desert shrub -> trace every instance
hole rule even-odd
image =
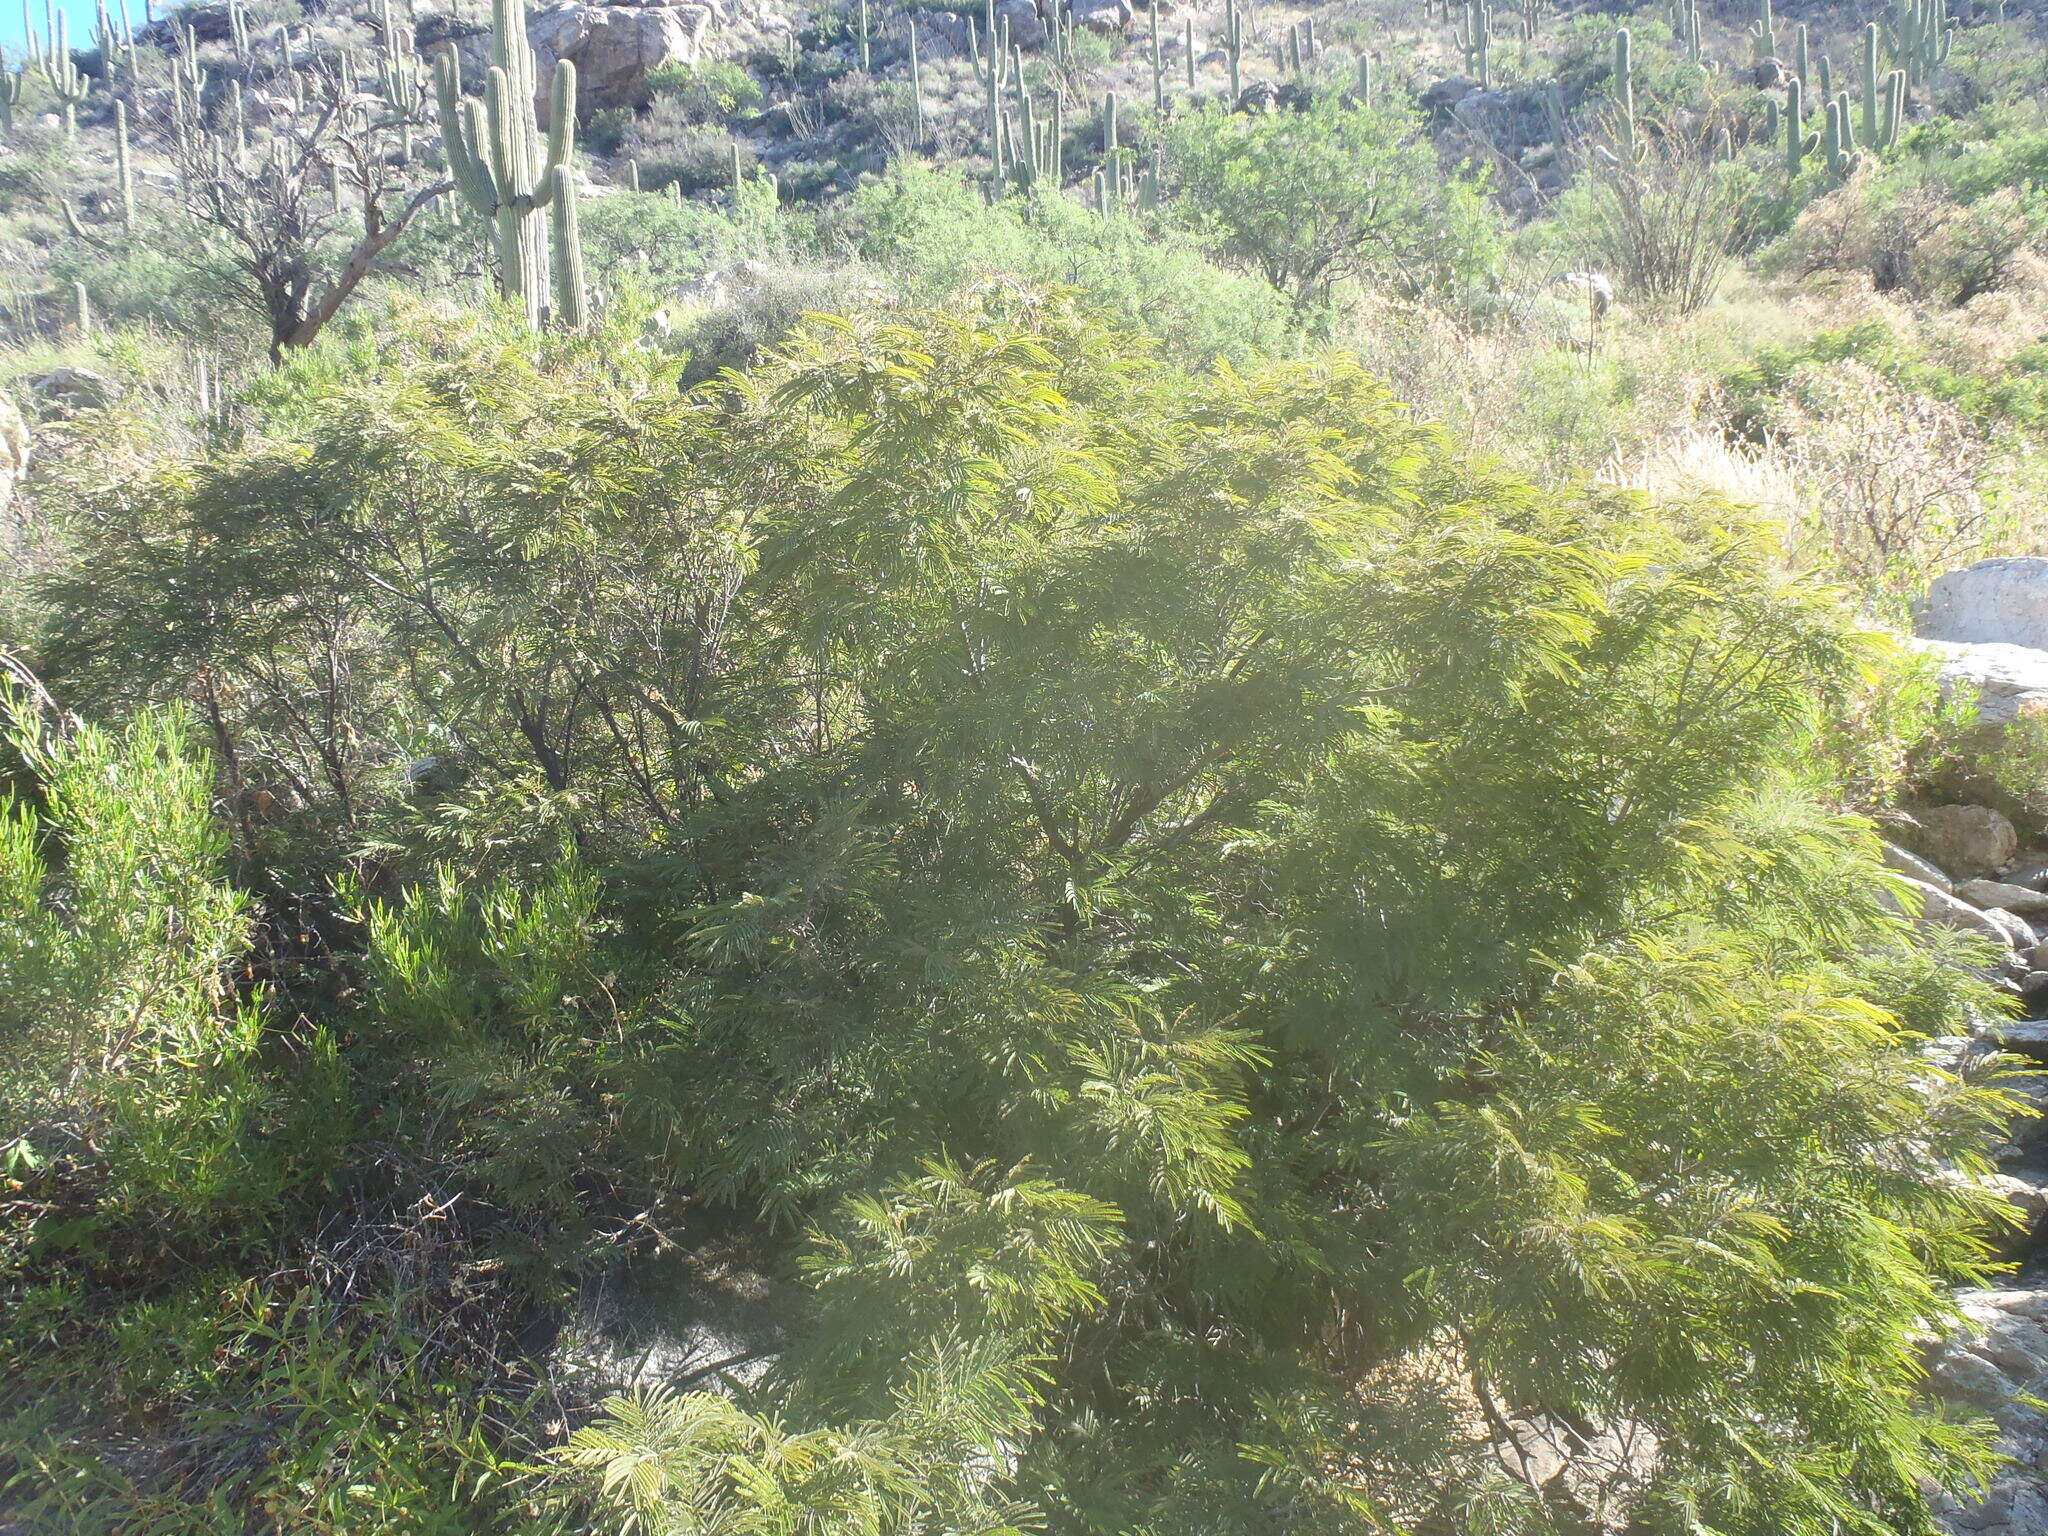
[[[65,294],[77,280],[86,283],[95,316],[105,324],[143,324],[185,337],[213,341],[251,331],[248,320],[224,291],[228,278],[226,262],[210,262],[199,252],[183,259],[168,254],[164,231],[157,228],[137,239],[117,241],[109,250],[58,250],[50,264],[50,275]]]
[[[697,63],[673,62],[650,71],[646,80],[655,100],[671,100],[673,116],[683,124],[716,124],[759,107],[762,99],[761,88],[747,69],[731,60],[708,60]]]
[[[2038,242],[2048,215],[2048,204],[2007,187],[1970,202],[1956,200],[1937,173],[1918,177],[1904,171],[1860,177],[1810,205],[1771,254],[1772,268],[1805,276],[1825,271],[1861,273],[1879,289],[1944,303],[1960,303],[1998,285],[2015,253]]]
[[[1165,130],[1166,157],[1175,217],[1220,258],[1259,273],[1302,307],[1326,303],[1338,285],[1355,282],[1409,296],[1454,294],[1486,282],[1498,253],[1498,222],[1475,180],[1445,171],[1411,111],[1394,102],[1365,109],[1337,96],[1322,96],[1298,113],[1238,114],[1211,109],[1180,117]]]
[[[1644,1530],[1684,1521],[1740,1536],[1923,1527],[1927,1489],[1984,1467],[1979,1434],[1918,1407],[1919,1343],[1947,1284],[1979,1274],[1993,1199],[1960,1180],[2002,1101],[1931,1073],[1911,1027],[1988,1001],[1966,974],[1914,969],[1863,828],[1789,790],[1870,649],[1833,596],[1778,573],[1764,532],[1714,504],[1659,510],[1614,491],[1549,492],[1466,463],[1343,358],[1182,375],[1049,299],[1003,300],[1020,318],[821,319],[750,374],[683,395],[599,349],[526,337],[364,377],[284,432],[124,489],[148,539],[78,520],[94,579],[65,584],[47,648],[61,678],[123,677],[144,697],[232,674],[218,733],[238,762],[291,745],[258,658],[323,648],[321,593],[349,602],[349,642],[404,658],[401,722],[370,692],[334,696],[351,760],[401,762],[407,721],[448,721],[462,754],[393,794],[470,851],[460,879],[388,857],[359,1013],[391,1125],[422,1124],[480,1214],[591,1237],[680,1193],[744,1226],[809,1301],[755,1399],[628,1397],[573,1442],[575,1484],[660,1528],[1005,1529],[1035,1513],[1055,1532],[1440,1530],[1482,1507],[1500,1530],[1579,1531],[1593,1507]],[[1514,1478],[1512,1419],[1559,1421],[1557,1476]],[[546,798],[565,835],[466,815],[494,786]]]
[[[1945,568],[1979,554],[1995,529],[1995,508],[1985,492],[1991,447],[1960,413],[1928,396],[1901,388],[1858,362],[1796,366],[1766,410],[1765,429],[1805,483],[1809,497],[1807,522],[1797,533],[1797,557],[1833,569],[1866,591],[1895,594],[1912,593]]]
[[[751,262],[677,308],[677,341],[689,357],[683,377],[688,384],[704,381],[725,370],[750,366],[764,349],[781,345],[807,314],[873,306],[887,297],[887,288],[859,269]]]
[[[265,1151],[263,1134],[291,1121],[291,1099],[262,1070],[260,1012],[229,991],[228,978],[251,939],[247,903],[221,876],[226,833],[213,816],[210,766],[191,750],[188,727],[175,715],[142,714],[120,734],[81,724],[58,736],[32,713],[17,713],[8,747],[32,772],[36,799],[0,805],[0,1035],[10,1047],[0,1094],[13,1157],[37,1168],[59,1157],[75,1179],[96,1186],[102,1210],[91,1226],[141,1214],[173,1231],[265,1211],[319,1145]]]
[[[652,192],[677,184],[687,193],[731,187],[735,140],[721,128],[701,122],[686,112],[676,97],[657,97],[648,110],[636,117],[619,140],[618,154],[639,161],[642,189]],[[755,158],[750,146],[739,144],[742,169],[751,169]]]
[[[912,168],[859,191],[837,232],[862,258],[893,275],[916,301],[945,301],[987,278],[1007,278],[1037,285],[1069,285],[1081,291],[1090,308],[1122,327],[1155,335],[1178,356],[1202,362],[1220,355],[1238,360],[1287,348],[1291,323],[1283,299],[1260,278],[1219,270],[1182,237],[1129,220],[1104,220],[1061,197],[990,204],[964,177],[950,173]]]
[[[1600,144],[1588,155],[1578,182],[1560,199],[1547,242],[1582,264],[1611,275],[1628,301],[1681,314],[1699,310],[1713,299],[1733,259],[1748,243],[1758,193],[1745,165],[1721,157],[1714,133],[1646,137],[1646,157],[1639,163],[1612,145]]]
[[[1793,373],[1803,365],[1855,361],[1903,389],[1928,396],[1957,410],[1981,430],[2011,429],[2035,438],[2048,437],[2048,347],[2022,348],[2001,370],[1959,369],[1929,356],[1925,349],[1886,320],[1872,319],[1851,326],[1817,332],[1796,346],[1764,347],[1746,365],[1723,376],[1721,386],[1730,427],[1744,436],[1759,441],[1767,434],[1771,399],[1788,387]]]
[[[758,196],[741,199],[737,206],[716,207],[705,201],[650,194],[617,194],[591,201],[580,218],[587,263],[614,274],[637,273],[656,294],[742,260],[772,258],[782,253],[789,242],[789,229]]]
[[[98,1536],[146,1530],[166,1536],[237,1536],[258,1521],[311,1536],[562,1536],[577,1528],[572,1506],[536,1481],[521,1458],[547,1438],[535,1410],[450,1358],[453,1336],[430,1337],[417,1323],[431,1299],[391,1288],[340,1304],[299,1272],[258,1281],[216,1272],[96,1320],[91,1334],[104,1375],[88,1381],[54,1368],[67,1354],[19,1334],[0,1347],[11,1377],[0,1393],[0,1469],[6,1469],[10,1516],[35,1528]],[[175,1434],[137,1436],[104,1410],[109,1399]]]

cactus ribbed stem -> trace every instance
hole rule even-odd
[[[135,193],[132,166],[127,104],[117,98],[114,104],[117,188],[123,229],[132,233],[136,223]]]
[[[1163,117],[1165,110],[1165,80],[1159,14],[1161,0],[1152,0],[1147,9],[1153,89],[1153,101],[1155,114]]]
[[[552,171],[553,194],[548,210],[552,250],[553,318],[557,325],[579,330],[588,324],[587,294],[580,234],[576,171],[569,164],[557,164]]]
[[[440,102],[443,139],[451,171],[461,195],[479,215],[491,221],[501,295],[520,300],[531,323],[539,324],[549,284],[549,246],[542,219],[556,188],[554,172],[566,162],[572,144],[575,116],[575,69],[567,60],[558,62],[553,75],[549,125],[544,147],[534,107],[535,64],[527,38],[523,0],[493,0],[494,28],[483,102],[460,96],[457,58],[451,44],[436,59],[436,89]]]
[[[914,142],[920,146],[925,142],[926,132],[922,74],[917,26],[914,16],[908,19],[909,66],[912,104]]]
[[[1224,45],[1227,63],[1230,101],[1233,106],[1242,98],[1241,66],[1243,51],[1243,21],[1238,0],[1226,0],[1226,28]]]
[[[1777,40],[1771,0],[1759,0],[1759,18],[1750,29],[1753,56],[1759,61],[1777,56]]]
[[[1816,148],[1820,141],[1818,134],[1807,134],[1804,127],[1804,99],[1802,82],[1795,77],[1787,87],[1787,103],[1784,115],[1785,144],[1784,151],[1787,170],[1794,178],[1800,174],[1805,156]]]

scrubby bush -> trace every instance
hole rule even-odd
[[[747,69],[730,60],[708,60],[696,63],[674,62],[649,71],[646,82],[655,99],[673,102],[673,115],[683,123],[716,124],[759,107],[762,99],[761,88]]]
[[[1396,102],[1368,108],[1325,94],[1300,111],[1242,115],[1214,109],[1191,113],[1167,126],[1165,141],[1176,218],[1220,258],[1260,274],[1302,307],[1327,303],[1338,286],[1353,281],[1410,296],[1456,294],[1487,282],[1500,247],[1496,217],[1476,180],[1444,170],[1412,112]]]
[[[621,136],[617,153],[638,162],[643,190],[660,191],[676,184],[687,194],[731,186],[733,155],[737,143],[743,170],[750,170],[756,161],[752,148],[735,140],[724,129],[704,122],[693,115],[674,97],[658,97],[646,112],[636,117]]]
[[[945,301],[988,279],[1011,279],[1034,285],[1069,285],[1081,291],[1086,305],[1123,328],[1152,334],[1179,356],[1201,362],[1220,356],[1238,360],[1287,348],[1291,321],[1283,299],[1261,278],[1219,270],[1182,237],[1131,219],[1103,219],[1058,196],[992,205],[956,173],[908,169],[858,192],[838,230],[858,255],[902,284],[915,300]]]
[[[1464,462],[1342,358],[1184,376],[1048,299],[1004,296],[988,316],[819,321],[754,373],[679,395],[653,363],[520,337],[368,376],[284,430],[159,474],[75,522],[92,577],[49,586],[51,676],[79,702],[216,691],[221,762],[288,768],[309,802],[275,815],[375,830],[340,1020],[375,1128],[357,1144],[395,1202],[448,1197],[536,1295],[682,1204],[714,1211],[808,1301],[753,1400],[626,1397],[571,1442],[572,1484],[659,1529],[1180,1531],[1438,1531],[1473,1515],[1518,1532],[1694,1525],[1743,1536],[1924,1528],[1927,1491],[1984,1467],[1978,1435],[1917,1405],[1918,1343],[1949,1282],[1979,1274],[1993,1199],[1961,1181],[2000,1099],[1930,1072],[1913,1027],[1987,1001],[1965,974],[1915,967],[1864,830],[1799,797],[1816,718],[1853,688],[1869,647],[1830,595],[1777,574],[1761,532],[1711,504],[1663,511],[1611,490],[1553,494]],[[1556,1476],[1515,1475],[1516,1423],[1555,1425]],[[408,1125],[416,1162],[376,1161]],[[450,750],[415,755],[429,722]]]

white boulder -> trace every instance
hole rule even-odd
[[[1976,699],[1978,724],[1999,726],[2021,716],[2048,711],[2048,652],[2007,642],[1970,643],[1920,639],[1905,642],[1912,649],[1933,656],[1938,664],[1938,678],[1945,696],[1966,688]]]
[[[1935,580],[1916,618],[1917,633],[1925,639],[1970,644],[2001,644],[2048,651],[2048,557],[2024,556],[1984,560],[1964,569],[1947,573]]]

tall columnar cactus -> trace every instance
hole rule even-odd
[[[985,48],[974,29],[969,28],[970,62],[974,75],[984,91],[984,117],[989,140],[991,167],[990,191],[992,195],[1002,187],[1009,172],[1006,156],[1005,112],[1002,99],[1012,61],[1007,17],[998,25],[993,0],[987,0],[985,11],[987,40]]]
[[[17,68],[0,67],[0,130],[11,136],[15,125],[15,111],[23,99],[26,79],[26,66]]]
[[[1827,104],[1825,162],[1831,176],[1844,179],[1853,174],[1863,161],[1855,145],[1850,103],[1845,92]]]
[[[552,251],[553,320],[558,324],[571,329],[582,329],[588,322],[587,294],[580,234],[576,171],[570,164],[558,163],[551,168],[552,197],[547,210]]]
[[[1562,156],[1565,148],[1567,131],[1565,103],[1560,83],[1554,78],[1546,82],[1543,94],[1545,112],[1554,154]]]
[[[1475,76],[1483,89],[1491,87],[1490,48],[1493,19],[1491,0],[1466,0],[1463,16],[1456,30],[1456,41],[1464,57],[1467,72]]]
[[[1244,47],[1244,32],[1243,19],[1238,0],[1226,0],[1223,48],[1226,56],[1230,100],[1233,105],[1242,97],[1242,77],[1241,70]]]
[[[74,323],[78,338],[82,341],[90,341],[93,331],[93,318],[89,292],[83,281],[74,281],[73,286]]]
[[[923,84],[918,32],[915,17],[908,17],[908,55],[913,123],[913,142],[918,145],[924,144],[926,133]]]
[[[118,98],[114,102],[116,164],[116,180],[122,227],[132,234],[136,224],[136,207],[127,104]]]
[[[1878,65],[1880,36],[1877,23],[1867,23],[1862,31],[1859,66],[1861,97],[1861,129],[1865,143],[1888,149],[1896,131],[1896,117],[1888,133],[1879,115],[1888,104],[1889,76],[1880,77]]]
[[[1949,57],[1954,44],[1955,28],[1944,0],[1894,0],[1886,25],[1886,35],[1896,64],[1907,71],[1909,84],[1916,87],[1928,84]]]
[[[1616,152],[1625,162],[1639,165],[1647,158],[1648,144],[1639,134],[1633,85],[1632,34],[1628,27],[1616,29],[1613,39],[1612,74],[1618,114],[1618,147]]]
[[[1905,71],[1895,69],[1885,76],[1885,99],[1877,133],[1872,136],[1873,147],[1880,152],[1888,152],[1895,147],[1906,115],[1907,76]]]
[[[1196,78],[1197,62],[1193,17],[1189,14],[1184,20],[1184,31],[1183,42],[1185,71],[1187,87],[1191,94],[1195,89],[1197,82]]]
[[[859,0],[857,15],[857,40],[861,71],[865,73],[872,73],[872,25],[869,0]]]
[[[95,0],[94,43],[101,59],[102,73],[110,88],[115,84],[118,76],[125,72],[132,82],[134,76],[134,60],[132,38],[127,36],[125,24],[118,30],[105,0]]]
[[[1695,0],[1685,0],[1677,6],[1677,33],[1685,49],[1687,59],[1697,66],[1703,62],[1702,30],[1700,9]]]
[[[1165,75],[1160,24],[1160,0],[1153,0],[1147,8],[1154,111],[1156,115],[1164,117],[1166,100]]]
[[[53,20],[50,49],[41,58],[43,77],[60,106],[63,131],[68,139],[76,136],[76,109],[86,101],[90,83],[76,67],[68,44],[67,25],[63,13],[57,12]]]
[[[1012,168],[1014,181],[1026,191],[1041,184],[1057,189],[1062,185],[1064,176],[1063,157],[1064,113],[1063,94],[1057,87],[1053,88],[1050,121],[1040,121],[1022,65],[1020,50],[1011,68],[1019,114]]]
[[[1750,28],[1753,56],[1759,61],[1777,56],[1777,39],[1772,4],[1772,0],[1759,0],[1759,18]]]
[[[414,151],[412,122],[420,103],[420,73],[412,26],[397,18],[390,0],[379,0],[380,36],[377,72],[378,92],[399,128],[399,149],[402,160],[410,164]],[[288,70],[290,66],[290,31],[282,33]],[[299,76],[293,71],[294,90]]]
[[[1358,103],[1361,107],[1369,109],[1373,105],[1374,93],[1374,64],[1370,54],[1362,52],[1359,56],[1356,90]]]
[[[1787,86],[1787,103],[1783,118],[1785,137],[1784,154],[1788,173],[1795,177],[1800,174],[1805,156],[1813,152],[1820,142],[1820,135],[1806,133],[1803,84],[1796,76]]]
[[[558,61],[553,74],[549,125],[544,147],[535,111],[535,63],[527,38],[523,0],[493,0],[494,24],[484,100],[460,97],[459,64],[451,44],[436,59],[436,82],[444,147],[455,183],[468,206],[490,221],[501,295],[521,300],[530,323],[539,324],[548,292],[549,248],[542,214],[557,189],[555,171],[569,159],[575,120],[575,69],[568,61]]]
[[[1794,70],[1798,77],[1804,80],[1812,80],[1812,64],[1810,48],[1809,26],[1802,22],[1797,25],[1795,36],[1795,57]]]
[[[1118,102],[1115,92],[1105,92],[1101,113],[1101,140],[1102,166],[1098,174],[1101,190],[1106,195],[1107,205],[1121,209],[1129,202],[1135,189],[1131,166],[1120,142]]]

